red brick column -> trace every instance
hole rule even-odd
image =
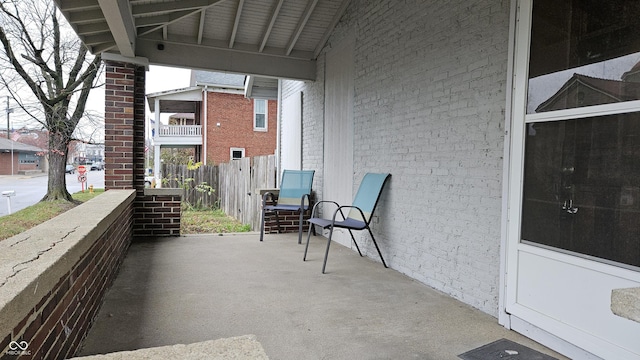
[[[136,82],[138,66],[131,64],[107,61],[105,77],[106,81],[105,88],[105,189],[134,189],[134,170],[135,162],[134,149],[136,116],[136,85],[141,86]],[[142,74],[142,101],[144,101],[144,72]],[[143,102],[142,125],[142,131],[144,134],[144,104]]]
[[[157,194],[151,189],[146,189],[149,193],[145,195],[144,183],[145,133],[145,81],[146,69],[142,66],[126,63],[106,61],[105,115],[105,189],[136,189],[133,219],[134,237],[145,236],[178,236],[180,231],[181,194]]]

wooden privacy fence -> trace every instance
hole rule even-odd
[[[244,158],[215,166],[202,166],[194,170],[189,170],[186,165],[179,165],[163,164],[162,173],[167,182],[163,182],[162,187],[184,188],[183,200],[194,206],[209,207],[219,207],[227,214],[236,218],[244,224],[250,224],[253,230],[257,230],[260,226],[261,202],[260,189],[276,188],[277,173],[274,155]],[[197,186],[204,183],[216,190],[211,194],[202,191],[198,191]]]
[[[164,178],[162,187],[173,188],[183,188],[183,201],[193,206],[207,208],[217,206],[219,197],[219,189],[217,188],[218,180],[218,168],[215,166],[201,166],[195,170],[191,170],[185,165],[163,164],[162,169],[162,173]],[[209,194],[206,186],[209,186],[215,190]]]
[[[220,191],[219,195],[220,207],[227,214],[233,216],[244,224],[251,224],[253,230],[257,230],[260,226],[261,202],[260,189],[275,188],[277,175],[274,155],[260,156],[252,158],[244,158],[219,165],[219,187]]]

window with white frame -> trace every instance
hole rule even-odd
[[[230,159],[233,160],[237,160],[243,158],[245,155],[245,149],[243,148],[237,148],[234,147],[230,148]]]
[[[267,113],[268,106],[267,105],[267,100],[255,99],[254,102],[254,131],[267,131],[267,126],[268,122]]]
[[[637,240],[640,233],[640,201],[640,70],[640,36],[636,30],[640,28],[640,3],[622,0],[594,1],[567,0],[562,2],[538,0],[533,2],[527,91],[526,96],[524,172],[521,239],[525,243],[553,248],[562,252],[585,255],[592,259],[640,268],[640,247]]]

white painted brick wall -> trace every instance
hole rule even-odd
[[[391,172],[393,177],[378,207],[379,221],[374,224],[374,231],[386,260],[391,267],[495,316],[498,308],[499,259],[504,119],[509,7],[509,1],[456,0],[452,1],[377,1],[353,0],[326,46],[337,42],[349,31],[356,31],[355,62],[354,147],[354,178],[359,180],[367,172]],[[302,90],[304,94],[303,127],[303,167],[317,169],[314,188],[321,194],[322,181],[324,58],[322,54],[318,60],[318,81],[308,83],[284,81],[283,96],[294,90]],[[373,260],[378,258],[373,245],[368,243],[364,247]]]
[[[319,81],[314,82],[292,81],[283,81],[282,95],[283,99],[299,91],[302,91],[303,104],[302,118],[303,122],[302,126],[303,138],[302,147],[303,149],[302,162],[303,169],[316,170],[312,187],[317,199],[322,199],[323,138],[324,92],[324,66],[322,61],[318,61],[319,64],[317,73]],[[280,129],[280,131],[286,131],[286,129]]]

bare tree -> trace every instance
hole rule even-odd
[[[67,160],[68,146],[79,122],[85,114],[85,107],[90,90],[96,86],[97,76],[102,67],[100,56],[92,57],[85,46],[80,42],[60,15],[52,1],[0,0],[0,41],[3,46],[4,53],[0,52],[0,64],[4,62],[9,66],[0,65],[0,78],[16,101],[29,116],[42,124],[49,134],[47,154],[49,163],[47,193],[42,201],[61,199],[73,201],[66,188],[65,167]],[[33,95],[40,106],[35,108],[22,105],[25,92]]]

